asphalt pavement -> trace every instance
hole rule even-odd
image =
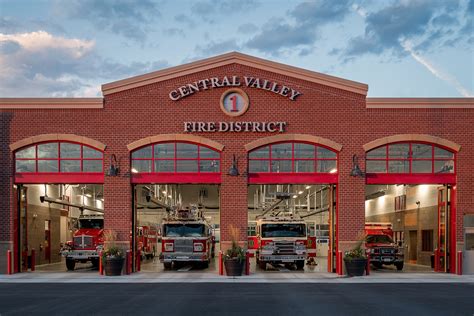
[[[474,283],[384,284],[330,284],[326,283],[298,284],[273,283],[269,284],[255,283],[251,284],[237,283],[165,283],[143,284],[54,284],[14,284],[0,283],[0,315],[133,315],[149,314],[164,315],[260,315],[390,315],[474,315]]]

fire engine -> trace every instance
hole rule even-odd
[[[76,262],[85,263],[89,261],[93,264],[94,267],[98,267],[99,263],[99,254],[103,247],[104,239],[103,233],[104,223],[104,219],[102,214],[98,215],[81,215],[78,220],[78,229],[74,232],[72,241],[67,242],[65,247],[62,251],[62,255],[66,258],[66,264],[67,270],[74,270]]]
[[[189,209],[182,209],[176,208],[167,211],[167,216],[163,219],[161,232],[162,234],[162,252],[160,255],[160,260],[164,265],[164,269],[170,269],[174,263],[176,265],[184,263],[197,263],[206,269],[209,265],[210,261],[214,256],[215,246],[215,240],[212,231],[212,226],[197,207],[193,206]]]
[[[404,263],[404,259],[403,248],[398,246],[393,240],[393,232],[391,223],[365,223],[366,240],[365,244],[366,250],[370,257],[370,263],[377,268],[381,268],[384,265],[394,265],[399,271],[403,269]]]
[[[276,195],[276,202],[270,206],[260,215],[256,217],[256,238],[252,238],[254,248],[256,248],[256,260],[257,264],[261,269],[266,270],[267,264],[284,264],[289,267],[295,264],[297,269],[303,269],[306,259],[310,257],[313,258],[316,253],[316,244],[308,241],[309,240],[306,223],[304,218],[327,210],[320,210],[301,216],[294,212],[276,209],[283,201],[290,198],[292,194],[279,192]]]
[[[158,240],[158,232],[156,227],[150,226],[137,226],[137,239],[138,249],[141,253],[142,259],[151,259],[155,257],[156,253],[157,246]]]

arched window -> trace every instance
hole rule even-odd
[[[213,183],[220,181],[221,163],[220,152],[207,146],[186,142],[165,142],[163,143],[158,143],[139,148],[131,153],[131,163],[132,181],[136,183],[152,182],[171,183],[197,182],[202,183]]]
[[[414,142],[399,142],[385,145],[372,149],[366,153],[366,171],[368,178],[377,178],[382,179],[386,174],[385,180],[404,181],[403,179],[412,179],[406,183],[415,183],[416,179],[430,183],[448,183],[446,179],[453,178],[456,171],[456,156],[454,152],[430,143]]]
[[[103,152],[92,147],[83,144],[68,142],[58,141],[54,142],[39,143],[19,149],[15,153],[15,168],[16,180],[20,182],[43,183],[50,183],[54,182],[59,183],[68,183],[85,182],[92,183],[103,182]],[[68,179],[68,175],[75,175]]]
[[[305,183],[316,182],[332,183],[336,181],[338,170],[337,152],[320,145],[301,142],[284,142],[266,145],[248,152],[248,163],[249,181],[255,183],[261,181],[264,183],[274,183],[284,181],[284,183],[299,183],[300,181]]]

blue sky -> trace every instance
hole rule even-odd
[[[370,97],[466,97],[474,95],[474,0],[402,0],[398,1],[378,0],[320,0],[316,1],[250,0],[197,0],[193,1],[137,0],[0,0],[0,97],[27,97],[100,96],[100,84],[232,51],[236,51],[279,62],[368,84]]]

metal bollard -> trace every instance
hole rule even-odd
[[[99,252],[99,274],[102,275],[104,274],[103,269],[103,259],[102,252],[103,251]]]
[[[35,271],[36,258],[36,254],[35,249],[32,249],[31,254],[31,271]]]
[[[439,256],[438,249],[435,249],[434,252],[434,270],[435,272],[439,272]]]
[[[140,250],[136,253],[138,254],[137,259],[137,272],[140,272],[141,270],[141,250]]]
[[[223,275],[223,252],[221,251],[219,251],[219,254],[218,258],[219,262],[218,269],[219,275]]]
[[[458,251],[457,254],[457,275],[462,275],[463,271],[462,261],[463,257],[463,253],[462,251]]]
[[[248,250],[246,252],[245,272],[245,275],[250,275],[250,254]]]
[[[131,274],[131,252],[132,251],[128,250],[126,252],[126,274],[129,275]]]
[[[365,270],[366,274],[366,275],[370,275],[370,253],[367,253],[367,261]]]
[[[22,254],[22,272],[27,271],[28,271],[28,253],[27,251],[23,251]]]
[[[12,254],[11,250],[7,250],[7,274],[11,274],[13,273],[12,270]]]

